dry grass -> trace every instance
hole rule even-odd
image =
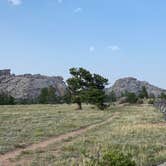
[[[30,144],[40,142],[38,141],[44,140],[50,137],[66,133],[73,130],[78,129],[84,126],[103,121],[105,119],[109,116],[106,112],[97,111],[90,106],[84,106],[84,111],[79,111],[75,110],[75,105],[30,105],[18,105],[14,106],[1,106],[0,109],[0,153],[5,153],[8,151],[13,150],[17,148],[24,147]]]
[[[165,122],[162,114],[154,108],[147,105],[142,106],[134,106],[114,107],[110,108],[110,111],[104,112],[97,112],[89,109],[89,116],[86,111],[85,115],[87,119],[91,114],[95,114],[97,119],[98,119],[100,116],[100,120],[105,118],[109,116],[115,112],[119,112],[119,116],[117,117],[111,122],[105,125],[101,126],[73,139],[68,139],[58,143],[49,146],[45,149],[39,149],[35,151],[26,152],[17,157],[13,162],[22,165],[41,166],[45,166],[49,165],[52,166],[71,165],[75,166],[77,165],[82,166],[86,165],[86,161],[89,160],[89,156],[95,156],[98,151],[102,151],[102,149],[118,149],[126,153],[131,153],[138,166],[154,165],[161,162],[166,161],[166,122]],[[91,118],[91,123],[96,122],[95,118],[92,120]],[[104,118],[101,118],[103,116]]]

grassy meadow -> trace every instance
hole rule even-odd
[[[108,123],[90,130],[82,135],[67,139],[53,144],[44,149],[38,149],[34,151],[25,151],[11,161],[16,165],[35,166],[73,166],[84,166],[89,159],[93,156],[94,157],[101,153],[105,149],[118,149],[125,153],[129,153],[132,155],[138,166],[156,165],[157,164],[166,161],[166,122],[165,122],[162,114],[157,110],[151,106],[147,105],[129,106],[114,106],[105,111],[98,111],[91,106],[84,106],[84,111],[76,111],[74,105],[69,106],[67,105],[36,105],[32,106],[4,106],[0,108],[0,152],[4,153],[17,147],[41,141],[50,137],[71,131],[78,128],[103,121],[116,113],[117,115],[112,121]]]
[[[74,105],[17,105],[12,106],[1,106],[0,109],[0,154],[2,154],[15,149],[25,147],[30,144],[39,142],[48,138],[75,130],[85,126],[100,122],[108,118],[112,114],[107,114],[107,112],[96,111],[93,106],[84,106],[84,111],[79,111],[75,110],[76,106]]]

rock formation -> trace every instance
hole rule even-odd
[[[4,92],[9,94],[15,98],[18,99],[34,99],[40,95],[41,89],[46,87],[53,86],[56,90],[57,95],[62,96],[64,95],[66,91],[66,87],[65,82],[64,82],[62,77],[56,76],[58,77],[54,77],[44,76],[39,74],[35,75],[28,74],[20,75],[13,75],[10,73],[10,69],[6,69],[8,70],[0,70],[0,92]]]
[[[166,93],[166,90],[162,89],[152,85],[147,82],[143,81],[140,81],[135,78],[129,77],[121,79],[120,79],[115,82],[115,83],[112,87],[107,89],[107,93],[111,93],[109,92],[114,91],[117,97],[120,97],[122,93],[122,92],[129,91],[127,92],[132,92],[138,95],[140,91],[141,91],[143,86],[145,86],[149,95],[154,95],[156,97],[161,96],[159,95],[163,92]]]

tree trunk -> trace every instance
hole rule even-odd
[[[77,103],[78,107],[77,109],[80,110],[82,110],[82,104],[83,103],[79,102]]]

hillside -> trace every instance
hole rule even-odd
[[[150,83],[144,81],[140,81],[135,78],[129,77],[125,78],[124,78],[117,80],[113,86],[107,89],[107,93],[111,93],[109,92],[114,91],[117,97],[121,96],[121,93],[126,91],[131,92],[138,94],[141,90],[143,86],[145,86],[149,95],[153,95],[152,94],[156,96],[156,97],[161,96],[159,95],[163,92],[166,93],[166,90],[162,89],[150,84]]]
[[[64,95],[66,90],[66,86],[64,82],[62,77],[59,76],[55,77],[44,76],[39,74],[33,75],[32,74],[16,75],[10,73],[10,70],[0,70],[0,92],[2,92],[2,91],[9,94],[15,98],[18,99],[33,99],[39,96],[41,89],[45,87],[53,86],[56,90],[57,95],[62,96]]]

